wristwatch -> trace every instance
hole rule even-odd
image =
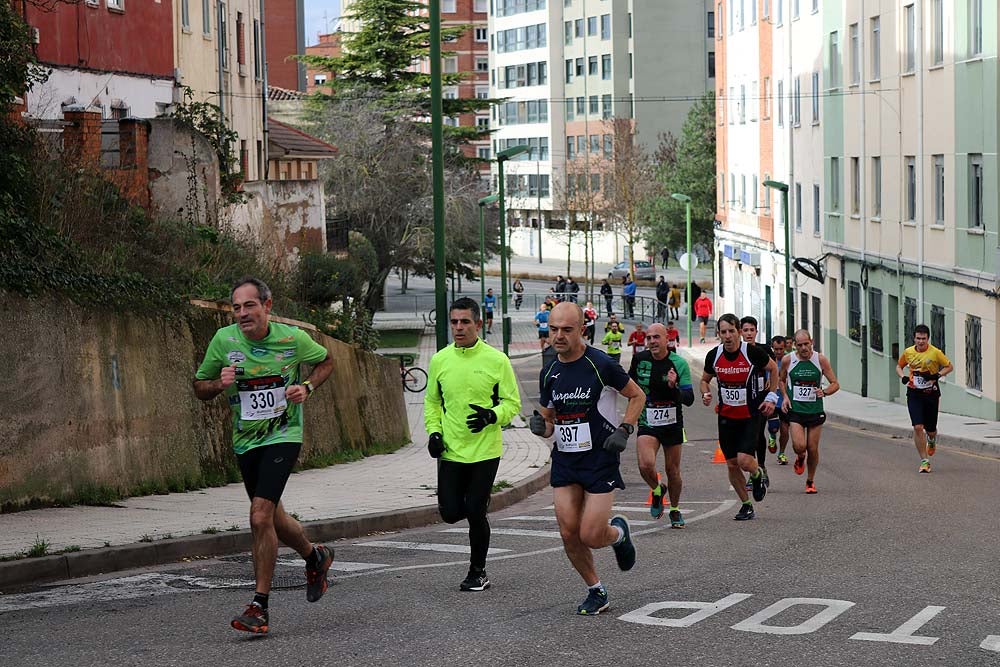
[[[307,396],[311,396],[311,395],[315,389],[312,385],[310,380],[305,380],[302,384],[307,390]]]
[[[625,431],[629,436],[633,433],[635,429],[634,425],[627,423],[621,423],[619,428]]]

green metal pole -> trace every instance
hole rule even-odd
[[[510,324],[507,318],[507,301],[508,297],[507,274],[507,264],[505,210],[504,175],[503,166],[505,160],[501,157],[498,161],[498,176],[499,180],[498,187],[500,250],[501,282],[501,307],[502,341],[504,354],[509,356]]]
[[[687,263],[687,284],[686,289],[687,311],[687,336],[689,349],[693,346],[692,334],[693,308],[691,301],[692,261],[691,217],[691,205],[689,200],[686,204],[686,241]]]
[[[484,304],[485,300],[486,291],[485,284],[485,263],[484,259],[485,247],[484,222],[484,204],[479,204],[479,219],[480,225],[479,229],[480,237],[480,271],[481,293],[481,299],[480,304]]]
[[[785,227],[785,268],[786,290],[786,328],[785,335],[792,335],[794,331],[794,300],[793,291],[791,283],[791,265],[790,242],[791,238],[790,229],[788,198],[788,187],[782,191],[782,202]]]
[[[429,0],[428,8],[429,16],[430,63],[431,79],[430,93],[431,99],[432,161],[434,248],[436,326],[436,347],[440,350],[448,345],[448,311],[446,284],[444,212],[443,125],[440,0]]]

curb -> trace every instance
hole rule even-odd
[[[252,538],[249,529],[210,535],[198,535],[83,551],[0,563],[0,591],[9,592],[13,589],[30,585],[177,562],[185,558],[208,557],[248,551],[252,548]],[[388,532],[440,523],[437,505],[426,505],[398,511],[365,514],[303,523],[307,534],[314,542],[359,537],[378,532]],[[489,512],[497,512],[549,486],[549,468],[547,464],[532,475],[519,481],[513,487],[492,495]]]

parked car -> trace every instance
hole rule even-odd
[[[635,274],[632,279],[651,280],[655,280],[656,267],[646,260],[635,260]],[[631,269],[628,261],[623,261],[614,266],[608,275],[608,279],[620,279],[631,272]]]

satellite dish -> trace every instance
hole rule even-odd
[[[693,270],[698,267],[699,262],[697,256],[693,254],[683,253],[678,260],[680,268],[687,270],[688,269]],[[690,261],[690,267],[687,266]]]

